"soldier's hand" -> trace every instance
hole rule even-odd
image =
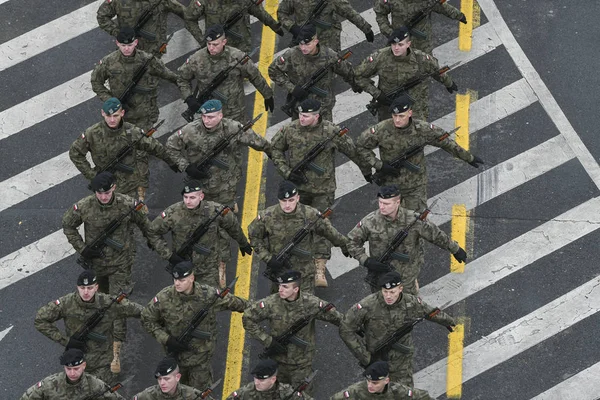
[[[388,96],[384,93],[383,92],[377,97],[376,101],[380,104],[379,105],[387,106],[391,105],[391,101]]]
[[[285,33],[280,23],[279,23],[274,27],[273,31],[278,35],[282,37],[286,34]]]
[[[364,175],[363,175],[365,179],[368,183],[373,183],[373,178],[372,174],[366,174]]]
[[[204,179],[209,178],[209,176],[205,171],[201,170],[194,164],[189,164],[185,171],[187,175],[191,176],[192,178],[199,179]]]
[[[459,21],[460,22],[464,24],[468,24],[467,23],[466,15],[463,13],[461,13]]]
[[[341,251],[344,256],[344,257],[348,258],[352,257],[351,256],[346,246],[342,246],[341,248],[340,246]]]
[[[239,246],[240,251],[243,257],[244,256],[247,255],[245,254],[251,255],[253,250],[252,246],[247,242],[244,244]]]
[[[193,110],[194,112],[198,112],[198,111],[202,105],[199,102],[193,95],[189,95],[184,101],[186,103],[190,110]]]
[[[369,30],[369,31],[365,33],[366,40],[371,43],[374,42],[374,32],[371,30]]]
[[[297,184],[302,184],[307,182],[307,181],[303,175],[297,172],[290,172],[290,173],[287,178],[289,180]]]
[[[267,268],[274,272],[276,272],[282,270],[284,267],[284,263],[278,261],[274,255],[267,263]]]
[[[451,86],[446,88],[449,93],[451,94],[458,91],[458,87],[456,83],[454,81]]]
[[[90,246],[86,246],[82,251],[81,254],[84,259],[89,259],[100,258],[102,255],[102,251],[98,249],[94,249],[89,247]]]
[[[176,173],[180,173],[180,172],[179,168],[177,164],[170,164],[168,165],[171,170]]]
[[[71,336],[66,346],[66,350],[73,348],[81,350],[85,352],[87,350],[85,341],[80,340],[76,338],[73,336]]]
[[[274,97],[270,97],[265,99],[264,100],[265,111],[269,111],[273,113],[275,104],[274,103]]]
[[[181,262],[186,261],[185,259],[181,257],[175,252],[173,252],[173,253],[169,259],[168,260],[169,263],[174,266],[180,263]]]
[[[485,163],[484,162],[481,158],[477,157],[479,156],[474,156],[474,157],[473,161],[469,162],[469,165],[474,166],[472,167],[478,168]]]
[[[178,341],[175,337],[171,336],[169,336],[166,343],[167,351],[169,353],[173,353],[177,354],[186,351],[189,347],[185,344]]]
[[[354,81],[350,84],[350,86],[354,93],[361,93],[363,92],[363,88],[359,84]]]
[[[364,264],[366,268],[370,271],[377,273],[382,272],[389,272],[392,268],[387,264],[380,262],[376,259],[372,257],[369,257]]]
[[[300,86],[302,85],[296,85],[293,90],[291,94],[297,101],[301,101],[307,98],[309,93]]]
[[[395,168],[388,163],[384,161],[383,162],[382,166],[378,171],[384,175],[393,176],[397,176],[399,172],[398,169]]]
[[[453,255],[454,257],[457,261],[462,263],[466,263],[467,259],[467,254],[465,250],[459,247],[459,250],[455,253]]]
[[[294,38],[297,37],[300,32],[301,29],[300,28],[298,25],[295,24],[290,27],[289,31],[293,36]]]
[[[271,344],[267,347],[269,347],[269,351],[272,355],[276,355],[283,354],[287,353],[287,349],[284,345],[279,342],[274,338],[272,338]]]

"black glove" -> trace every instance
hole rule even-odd
[[[305,177],[301,174],[297,172],[290,172],[287,179],[297,184],[307,183]]]
[[[361,93],[363,92],[363,88],[360,85],[355,82],[354,82],[350,84],[351,88],[352,89],[354,93]]]
[[[388,163],[384,161],[381,168],[377,171],[384,175],[394,176],[398,176],[399,170],[395,168]]]
[[[301,28],[297,25],[295,24],[290,27],[289,31],[293,36],[294,38],[297,37],[301,30]]]
[[[171,336],[169,336],[166,343],[167,351],[169,353],[173,353],[177,354],[187,350],[189,346],[185,344],[178,341],[175,337]]]
[[[197,112],[200,108],[202,106],[196,98],[193,95],[189,95],[184,101],[188,106],[189,109],[195,111],[193,112]]]
[[[454,257],[457,261],[462,263],[466,263],[467,258],[467,254],[465,250],[459,247],[459,250],[455,253],[453,255]]]
[[[384,263],[379,262],[378,260],[372,257],[369,257],[364,264],[366,268],[370,271],[375,273],[388,272],[392,269],[390,266]]]
[[[391,101],[388,96],[384,93],[382,92],[376,99],[379,104],[380,105],[387,106],[391,105]]]
[[[179,168],[177,164],[169,164],[169,167],[173,172],[178,173],[180,172]]]
[[[291,94],[293,97],[297,99],[297,101],[301,101],[307,98],[309,93],[305,90],[299,85],[296,85]]]
[[[468,24],[467,23],[466,15],[463,13],[461,13],[459,21],[460,22],[464,24]]]
[[[99,258],[103,255],[101,250],[91,248],[87,246],[82,250],[81,254],[84,259],[90,259]]]
[[[346,258],[350,258],[351,256],[346,246],[343,246],[340,248],[342,253]]]
[[[247,255],[245,254],[251,255],[253,250],[252,246],[247,242],[244,244],[239,246],[240,251],[243,257],[244,256]]]
[[[284,268],[284,264],[278,261],[277,260],[275,256],[273,256],[267,263],[267,268],[272,271],[275,272],[282,270]]]
[[[454,92],[458,91],[458,87],[456,83],[454,81],[451,86],[446,88],[449,93],[452,94]]]
[[[71,336],[66,346],[66,350],[74,348],[77,349],[81,350],[85,352],[86,350],[86,342],[78,339],[73,336]]]
[[[365,179],[368,183],[373,183],[373,178],[372,174],[366,174],[364,175],[363,175]]]
[[[469,165],[474,166],[472,167],[478,168],[485,163],[484,162],[481,158],[480,158],[476,156],[475,155],[473,161],[469,162]]]
[[[281,24],[277,24],[275,28],[276,29],[273,29],[274,32],[281,37],[283,37],[285,35],[285,31],[282,29]]]
[[[285,354],[287,353],[287,349],[284,345],[279,342],[274,338],[273,337],[271,343],[269,346],[269,352],[273,355]]]
[[[374,42],[374,32],[371,30],[369,30],[369,31],[365,33],[366,40],[371,43]]]
[[[273,113],[275,104],[274,103],[274,97],[269,97],[271,98],[265,98],[264,101],[265,111],[269,111]]]
[[[202,179],[209,178],[209,176],[205,171],[198,169],[198,167],[194,164],[189,164],[187,168],[185,170],[186,174],[196,179]]]
[[[180,257],[177,253],[173,252],[172,256],[168,259],[168,262],[172,265],[174,266],[180,263],[181,262],[186,261],[184,258]]]

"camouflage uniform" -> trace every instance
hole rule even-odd
[[[184,20],[186,29],[192,34],[196,41],[200,44],[204,43],[202,32],[197,23],[197,19],[184,19],[185,15],[185,7],[176,0],[105,0],[100,6],[97,12],[97,20],[100,28],[107,32],[111,36],[116,37],[119,32],[120,27],[126,26],[134,27],[143,12],[158,3],[152,14],[152,16],[139,32],[137,48],[161,57],[160,48],[166,41],[167,31],[167,18],[169,13],[173,13]],[[117,15],[117,20],[112,19]]]
[[[252,246],[257,256],[266,263],[284,247],[304,225],[317,218],[318,209],[299,203],[296,210],[289,214],[284,212],[278,203],[259,212],[257,218],[248,226],[248,235]],[[323,236],[338,247],[346,247],[347,238],[337,231],[328,220],[319,218],[312,232],[296,247],[309,253],[305,258],[301,255],[291,254],[290,263],[294,270],[301,272],[302,276],[301,292],[313,293],[315,286],[315,269],[313,261],[317,245],[315,236]]]
[[[433,2],[430,0],[376,0],[373,9],[376,15],[376,20],[382,34],[386,36],[390,36],[393,30],[406,25],[410,20],[414,16],[426,8]],[[424,33],[427,37],[424,40],[413,35],[411,40],[413,47],[431,55],[433,50],[432,29],[431,15],[429,15],[413,28]],[[436,5],[433,9],[434,12],[444,15],[455,20],[460,20],[462,14],[458,9],[447,3]],[[392,16],[392,21],[390,25],[388,17],[390,13]]]
[[[394,56],[390,47],[388,46],[375,52],[354,69],[357,82],[367,92],[376,98],[383,93],[389,93],[405,83],[410,79],[417,76],[433,73],[441,69],[436,58],[419,50],[409,48],[406,56]],[[408,94],[416,101],[412,108],[415,118],[428,120],[428,107],[429,97],[428,78],[425,81],[408,91]],[[450,88],[454,83],[451,77],[447,73],[440,75],[435,75],[434,79],[443,84],[446,88]],[[382,121],[391,117],[388,105],[381,105],[378,109],[378,120]],[[377,88],[369,78],[379,75],[379,80]]]
[[[111,296],[97,292],[93,302],[86,302],[81,299],[78,292],[68,294],[50,302],[38,310],[35,319],[35,326],[37,330],[52,340],[63,346],[67,345],[71,336],[76,333],[95,312],[111,303],[113,299]],[[110,365],[113,358],[113,343],[115,339],[113,326],[115,321],[129,317],[139,318],[143,306],[138,304],[125,299],[118,303],[113,304],[106,312],[101,321],[93,330],[86,341],[86,372],[93,375],[106,382],[111,382],[114,376],[110,370]],[[64,335],[57,327],[54,322],[64,320],[65,331]]]
[[[368,257],[363,246],[365,242],[369,242],[370,257],[377,258],[385,251],[396,234],[414,221],[417,216],[410,210],[399,207],[397,217],[393,220],[389,217],[382,215],[379,210],[373,211],[361,220],[348,234],[348,252],[363,265]],[[424,253],[421,238],[422,238],[443,249],[447,249],[453,254],[459,250],[459,245],[435,225],[428,221],[417,221],[410,230],[407,237],[396,250],[397,253],[403,253],[410,258],[406,261],[392,260],[387,263],[401,274],[405,293],[417,294],[415,283],[424,262]],[[384,273],[376,274],[369,273],[368,277],[370,281],[377,282],[378,277]],[[380,290],[375,285],[371,290]]]
[[[468,163],[472,162],[475,157],[468,151],[461,147],[452,138],[447,138],[441,141],[437,140],[446,131],[424,121],[411,119],[409,125],[403,128],[396,128],[392,119],[385,120],[362,132],[356,143],[357,151],[362,154],[363,159],[368,160],[368,164],[376,169],[380,169],[383,161],[389,163],[403,154],[411,147],[427,144],[441,148],[450,154]],[[403,207],[413,210],[421,211],[427,207],[427,174],[425,153],[422,151],[407,161],[419,167],[419,171],[414,171],[407,168],[402,168],[398,176],[385,175],[381,186],[397,185],[402,195],[401,199]],[[380,152],[380,159],[377,159],[372,150],[378,147]],[[371,167],[362,167],[363,174],[371,173]]]
[[[68,383],[65,371],[48,376],[28,389],[19,400],[54,400],[79,399],[109,389],[107,384],[94,376],[84,372],[79,381],[74,384]],[[94,397],[98,399],[110,399],[125,400],[121,395],[116,392],[111,394],[106,392],[103,396]]]
[[[264,98],[273,98],[273,92],[253,62],[250,60],[244,64],[240,64],[230,72],[227,79],[211,95],[223,102],[223,115],[227,118],[242,122],[246,122],[244,82],[245,77],[254,85]],[[192,95],[191,82],[195,78],[200,91],[209,85],[219,72],[234,64],[245,56],[244,52],[226,45],[221,53],[214,55],[210,55],[206,48],[201,49],[188,58],[184,64],[178,69],[179,75],[177,83],[184,99]]]
[[[291,93],[296,85],[302,85],[322,67],[329,63],[338,59],[338,54],[333,50],[327,47],[318,44],[318,52],[314,55],[304,55],[298,45],[285,51],[283,55],[276,58],[271,64],[268,69],[269,76],[277,85],[282,87],[289,93],[287,101],[291,99]],[[333,89],[335,74],[341,76],[344,80],[350,84],[354,84],[354,72],[350,63],[343,59],[340,63],[335,63],[328,73],[316,86],[327,93],[324,98],[311,92],[308,97],[309,98],[318,100],[321,104],[320,114],[323,120],[332,121],[332,111],[335,104],[335,94]],[[294,110],[294,119],[298,118],[297,110]]]
[[[391,305],[387,305],[380,290],[366,297],[349,309],[345,315],[339,330],[340,336],[357,359],[364,365],[369,364],[376,347],[404,325],[431,313],[435,308],[428,305],[419,298],[403,292],[397,302]],[[397,347],[391,349],[387,355],[390,372],[389,376],[392,381],[397,382],[413,387],[413,371],[412,360],[414,352],[414,345],[411,332],[395,343]],[[430,320],[444,326],[450,327],[455,325],[454,318],[442,311]],[[360,329],[364,334],[364,339],[357,333]]]
[[[312,400],[311,397],[303,392],[299,396],[294,392],[294,388],[288,384],[280,383],[276,381],[274,386],[269,390],[261,392],[255,389],[254,382],[251,382],[235,391],[228,396],[225,400],[285,400],[289,396],[294,394],[293,399],[299,399]]]
[[[144,131],[131,124],[124,122],[117,129],[112,129],[103,121],[90,127],[77,139],[72,144],[69,151],[69,158],[86,179],[92,180],[100,170],[110,163],[122,149],[142,136],[133,150],[121,163],[131,167],[135,170],[131,173],[116,169],[113,173],[116,179],[116,184],[119,192],[133,197],[137,196],[137,186],[148,187],[148,175],[141,176],[140,171],[135,168],[135,162],[137,150],[147,152],[163,160],[169,164],[173,164],[165,149],[159,141],[151,137],[145,137]],[[95,165],[93,169],[85,156],[89,152]]]
[[[192,387],[179,383],[177,387],[177,392],[173,395],[167,395],[162,392],[159,385],[152,386],[147,388],[133,397],[133,400],[177,400],[200,399],[201,391]]]
[[[215,215],[215,210],[220,210],[222,205],[209,201],[202,201],[198,207],[192,210],[187,208],[183,202],[175,203],[163,211],[152,223],[148,235],[154,243],[155,249],[163,259],[168,260],[177,249],[189,238],[196,228],[203,224]],[[216,287],[219,287],[219,275],[218,271],[219,257],[223,249],[219,249],[221,233],[223,229],[242,246],[247,240],[234,214],[230,212],[223,216],[218,217],[210,226],[209,230],[196,244],[208,250],[208,254],[203,254],[193,251],[191,255],[191,259],[195,267],[194,274],[197,282]],[[171,230],[172,235],[172,245],[171,248],[162,237]],[[225,250],[230,251],[228,246]]]
[[[385,393],[371,393],[368,391],[367,380],[362,381],[354,384],[344,390],[333,395],[329,400],[357,399],[364,400],[411,400],[433,400],[426,391],[419,389],[413,389],[403,384],[394,382],[390,382],[384,392]]]
[[[143,327],[160,343],[165,345],[170,335],[176,337],[181,334],[191,321],[194,315],[210,303],[217,292],[216,288],[194,282],[193,293],[189,295],[178,293],[172,285],[161,290],[148,304],[141,314]],[[177,358],[182,376],[181,383],[203,390],[212,383],[211,361],[217,339],[216,320],[216,312],[224,310],[243,312],[248,305],[247,301],[231,294],[227,294],[223,299],[218,299],[210,309],[207,316],[195,331],[200,337],[194,337],[189,343],[190,350],[180,353]]]
[[[323,10],[316,19],[311,20],[311,23],[317,27],[318,36],[320,44],[336,51],[341,51],[341,35],[342,27],[341,22],[345,19],[347,19],[365,33],[371,31],[371,26],[351,5],[347,0],[328,0]],[[282,0],[277,11],[277,17],[283,27],[288,30],[294,25],[301,26],[308,18],[320,0]]]
[[[216,25],[224,25],[228,18],[240,10],[245,9],[249,4],[250,0],[245,1],[235,0],[191,0],[188,7],[185,12],[188,19],[193,19],[197,20],[203,16],[205,17],[205,26],[210,27]],[[265,25],[275,31],[281,28],[280,24],[276,21],[271,16],[263,7],[254,5],[249,8],[240,21],[239,21],[226,33],[228,45],[249,53],[252,49],[252,45],[250,15],[254,16]],[[256,0],[252,0],[255,4]]]
[[[297,321],[304,317],[315,314],[322,308],[326,306],[326,302],[311,294],[305,293],[300,290],[297,300],[291,301],[281,299],[278,294],[273,294],[251,305],[249,309],[245,312],[242,321],[247,334],[261,342],[266,348],[270,345],[273,338],[284,333]],[[305,380],[312,372],[312,362],[316,349],[315,320],[301,330],[295,337],[308,343],[306,347],[291,343],[287,345],[287,353],[275,355],[271,357],[278,363],[277,378],[279,382],[289,384],[295,388]],[[333,323],[337,327],[344,315],[333,309],[318,315],[317,319]],[[259,324],[264,320],[269,320],[270,333],[266,332]],[[311,384],[305,392],[310,393]],[[303,276],[303,280],[310,279]]]

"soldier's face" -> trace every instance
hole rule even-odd
[[[218,54],[222,52],[227,42],[227,40],[224,36],[220,38],[212,41],[207,42],[207,49],[210,55],[214,55]]]
[[[279,284],[279,287],[278,292],[281,299],[288,300],[293,300],[298,296],[299,290],[299,286],[298,286],[294,283],[282,283],[284,284]]]
[[[403,113],[396,114],[392,114],[393,123],[396,128],[403,128],[409,125],[410,119],[412,115],[412,109],[409,109],[409,110]]]
[[[382,289],[382,294],[385,302],[389,305],[395,304],[398,300],[401,294],[403,289],[402,285],[389,289],[383,288]]]
[[[138,43],[138,39],[136,39],[130,44],[124,44],[117,41],[116,43],[119,49],[123,55],[127,57],[132,55],[133,54]]]
[[[265,379],[261,379],[254,377],[254,382],[256,390],[260,392],[267,391],[271,389],[275,383],[277,379],[275,375]]]
[[[205,127],[209,129],[213,128],[218,125],[221,121],[223,117],[223,115],[222,111],[218,111],[216,112],[202,114],[202,120]]]
[[[185,193],[183,195],[183,199],[185,206],[189,209],[195,209],[200,203],[203,199],[205,194],[201,191],[197,191],[199,192]]]
[[[95,192],[95,195],[98,200],[101,204],[108,204],[111,200],[113,196],[113,194],[116,188],[116,185],[113,185],[113,187],[107,191],[103,192]]]
[[[300,42],[299,47],[301,51],[304,55],[313,55],[317,53],[317,44],[320,42],[316,38],[311,41],[307,43],[301,43]]]
[[[385,387],[390,381],[389,377],[381,380],[368,380],[367,378],[367,385],[369,393],[382,393]]]
[[[393,43],[389,46],[391,46],[392,53],[396,56],[406,56],[409,48],[411,44],[411,41],[407,38],[397,43]]]
[[[67,377],[70,382],[74,382],[78,381],[81,377],[84,371],[86,366],[86,362],[83,362],[83,363],[77,366],[72,367],[66,366],[64,366],[65,373]]]
[[[289,198],[281,200],[280,198],[279,202],[280,206],[284,213],[290,213],[294,212],[296,208],[299,201],[299,195],[297,194]]]
[[[387,216],[394,217],[398,210],[400,203],[400,197],[398,196],[393,198],[385,199],[379,198],[379,210],[382,215]]]
[[[106,124],[112,129],[118,128],[125,113],[126,112],[122,109],[112,114],[107,114],[102,110],[101,112]]]
[[[299,121],[301,126],[313,126],[317,124],[320,116],[318,113],[299,113]]]
[[[194,280],[194,274],[191,274],[186,277],[179,279],[175,279],[174,277],[174,284],[175,290],[179,293],[190,294],[192,291]]]
[[[79,295],[84,302],[88,302],[89,301],[93,298],[96,293],[98,289],[98,284],[92,284],[94,285],[78,286],[77,287]]]
[[[167,394],[174,394],[177,388],[178,383],[181,377],[181,375],[178,370],[176,370],[167,375],[158,377],[157,381],[162,393]]]

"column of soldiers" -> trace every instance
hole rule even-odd
[[[293,396],[311,399],[314,355],[317,347],[315,320],[327,321],[338,327],[340,337],[364,369],[364,379],[330,398],[431,399],[427,392],[413,388],[413,340],[410,331],[389,346],[381,346],[390,335],[421,317],[452,329],[457,322],[449,315],[420,300],[418,277],[424,262],[423,239],[449,251],[460,262],[466,262],[467,253],[441,229],[420,216],[427,207],[427,174],[423,146],[432,144],[479,169],[484,161],[459,146],[441,129],[428,123],[428,81],[400,94],[390,90],[418,76],[431,75],[452,93],[459,87],[447,73],[433,74],[440,67],[431,53],[431,11],[466,23],[465,15],[446,3],[430,7],[425,0],[376,0],[374,8],[386,45],[355,67],[339,55],[342,18],[346,18],[364,32],[367,42],[375,41],[371,26],[344,0],[282,0],[275,20],[256,2],[190,1],[186,8],[175,0],[104,0],[98,11],[98,25],[115,39],[117,50],[100,60],[92,74],[92,88],[102,101],[102,120],[82,133],[71,145],[69,157],[89,182],[92,194],[76,202],[63,216],[63,230],[85,270],[76,279],[77,291],[50,302],[36,313],[35,328],[66,349],[60,359],[65,371],[51,376],[28,389],[21,399],[121,398],[113,385],[121,371],[120,352],[127,335],[127,318],[140,318],[143,328],[163,346],[165,355],[154,370],[157,384],[141,392],[133,399],[208,398],[215,385],[211,365],[218,335],[215,312],[227,310],[242,313],[245,331],[265,347],[260,361],[252,369],[253,381],[230,394],[228,399],[284,399]],[[269,141],[254,132],[246,119],[244,84],[246,78],[264,97],[265,111],[275,111],[274,91],[247,55],[251,48],[250,14],[281,36],[286,28],[293,36],[292,46],[268,67],[269,78],[288,93],[285,102],[292,105],[292,120]],[[338,150],[359,166],[367,182],[379,184],[378,209],[365,216],[346,236],[335,229],[326,215],[336,196],[335,157]],[[246,146],[266,153],[283,179],[277,190],[278,203],[260,211],[245,235],[238,221],[238,187]],[[366,270],[370,293],[343,314],[314,294],[315,287],[327,287],[326,264],[334,245],[347,257],[355,257]],[[136,251],[135,224],[151,249],[167,262],[173,284],[164,288],[144,306],[128,300]],[[332,121],[335,102],[333,86],[337,74],[357,92],[371,93],[379,122],[352,140]],[[237,242],[242,256],[255,254],[264,263],[272,294],[264,299],[251,301],[233,295],[226,281],[226,266],[231,257],[231,239]],[[175,173],[185,173],[180,202],[171,205],[151,221],[145,203],[149,180],[148,154],[163,160]],[[199,117],[171,135],[164,146],[151,136],[159,117],[157,101],[159,77],[177,85],[192,116]],[[165,50],[168,12],[178,16],[201,47],[174,73],[160,59]],[[382,259],[393,238],[405,229],[405,238],[393,251],[401,257]],[[415,145],[421,149],[402,165],[394,161]],[[416,26],[406,26],[417,13],[427,12]],[[313,87],[305,85],[319,71],[324,72]],[[204,16],[207,28],[203,34],[197,23]],[[62,332],[54,323],[64,320]],[[226,79],[216,80],[227,69]],[[377,87],[370,79],[379,76]],[[170,245],[164,237],[171,231]]]

